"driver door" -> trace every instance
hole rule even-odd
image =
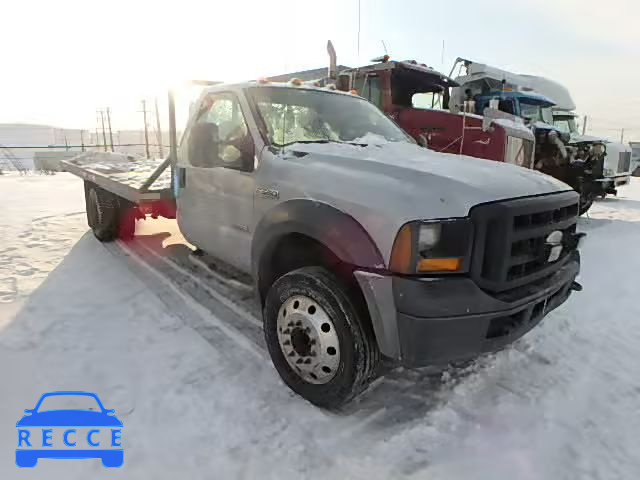
[[[216,92],[204,98],[199,111],[181,145],[179,162],[185,170],[183,189],[178,198],[180,226],[188,240],[207,253],[219,258],[244,271],[250,271],[250,228],[253,212],[253,194],[255,187],[253,170],[255,149],[238,97],[233,92]]]

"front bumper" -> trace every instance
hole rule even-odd
[[[606,190],[613,189],[615,190],[615,187],[626,185],[630,183],[631,172],[627,172],[625,173],[621,173],[614,175],[610,176],[606,176],[600,179],[596,179],[596,181],[602,184],[603,189],[607,193],[611,193]]]
[[[478,287],[469,277],[414,278],[406,277],[385,277],[372,284],[371,274],[360,275],[356,273],[369,307],[376,336],[382,353],[396,359],[409,366],[420,366],[445,363],[472,358],[484,353],[498,350],[518,339],[534,327],[551,311],[563,303],[571,293],[573,284],[580,268],[579,254],[576,250],[570,260],[552,275],[533,285],[529,285],[517,291],[496,295],[490,295]]]

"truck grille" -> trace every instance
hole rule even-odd
[[[618,168],[617,172],[626,172],[630,170],[631,156],[631,152],[620,152],[619,155]]]
[[[578,212],[578,195],[574,191],[520,199],[477,206],[470,211],[475,230],[474,248],[471,267],[472,278],[480,287],[493,292],[502,292],[528,284],[551,274],[561,267],[569,257],[572,249],[570,240],[575,232]],[[548,241],[549,234],[556,231],[562,232],[562,247],[556,259],[552,250],[553,244]]]

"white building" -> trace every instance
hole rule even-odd
[[[82,137],[87,135],[87,132],[77,129],[62,129],[46,125],[20,124],[0,124],[0,164],[11,165],[11,159],[20,163],[26,168],[34,169],[34,156],[36,152],[51,151],[74,151],[81,152]]]
[[[48,169],[53,165],[46,159],[51,159],[55,163],[57,159],[73,157],[73,152],[81,153],[83,149],[87,150],[96,149],[103,150],[105,138],[107,145],[107,150],[111,148],[111,138],[108,131],[104,133],[100,130],[65,129],[46,125],[22,124],[0,124],[0,169],[13,169],[13,162],[18,162],[28,169]],[[113,131],[112,136],[115,151],[146,157],[146,150],[144,132],[133,130]],[[165,147],[160,149],[156,132],[149,129],[149,155],[154,157],[167,156],[169,148]],[[163,144],[168,144],[169,137],[167,132],[163,132]]]

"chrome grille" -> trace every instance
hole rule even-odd
[[[630,170],[631,156],[631,152],[620,152],[619,155],[618,168],[617,172],[626,172]]]

